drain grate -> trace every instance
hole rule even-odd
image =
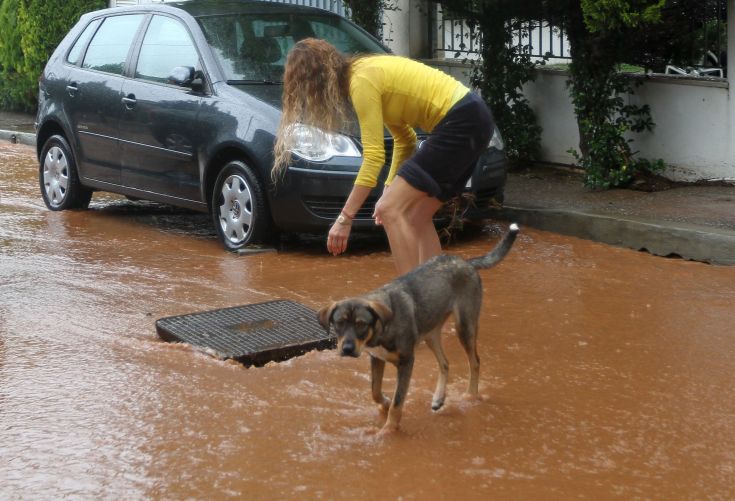
[[[336,347],[335,336],[329,336],[317,321],[316,312],[301,304],[286,299],[163,318],[156,321],[156,331],[164,341],[188,343],[223,359],[234,359],[246,365],[261,366],[270,361],[282,361],[302,354],[315,349],[328,349]]]

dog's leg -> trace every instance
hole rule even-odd
[[[382,384],[385,365],[385,361],[371,355],[370,357],[371,363],[371,377],[372,399],[381,407],[381,411],[385,413],[389,409],[391,401],[382,393]]]
[[[425,342],[434,354],[437,360],[439,367],[439,373],[435,390],[432,401],[432,410],[437,411],[442,407],[445,401],[446,391],[446,386],[448,375],[448,361],[444,353],[441,342],[441,337],[442,327],[441,325],[425,336]]]
[[[382,435],[396,431],[398,429],[402,413],[402,409],[408,390],[412,373],[414,359],[413,355],[409,357],[401,357],[397,364],[397,380],[395,392],[388,413],[387,421],[379,433]]]
[[[477,353],[477,329],[478,321],[474,315],[469,315],[465,312],[458,311],[454,313],[457,320],[457,334],[468,358],[470,373],[469,381],[466,396],[470,398],[477,398],[479,394],[478,386],[479,384],[479,374],[480,364],[479,357]]]

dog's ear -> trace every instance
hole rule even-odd
[[[329,334],[330,326],[331,322],[334,311],[338,304],[337,302],[332,302],[330,305],[326,306],[319,310],[317,314],[317,318],[319,322],[325,329]]]
[[[386,305],[380,302],[374,301],[369,301],[367,304],[368,308],[377,316],[377,320],[381,321],[381,332],[387,323],[391,321],[393,317],[393,313],[391,309]]]

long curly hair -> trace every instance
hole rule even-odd
[[[349,82],[351,59],[341,53],[332,45],[325,41],[313,38],[306,38],[297,42],[288,54],[284,70],[283,111],[277,134],[274,150],[274,165],[271,176],[275,181],[284,170],[291,157],[288,129],[292,124],[301,123],[318,127],[327,132],[337,132],[344,127],[348,117]]]

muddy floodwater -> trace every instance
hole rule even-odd
[[[641,499],[732,499],[735,495],[735,269],[664,258],[524,228],[512,251],[498,267],[483,272],[484,295],[479,337],[481,401],[462,401],[468,373],[465,355],[451,332],[445,332],[444,345],[451,365],[446,407],[435,413],[429,409],[438,366],[428,348],[420,346],[399,434],[377,439],[380,414],[369,398],[368,358],[342,359],[333,351],[312,352],[279,364],[252,369],[157,339],[154,323],[162,317],[278,299],[291,299],[316,310],[332,300],[364,292],[393,278],[396,273],[382,239],[368,239],[345,257],[327,256],[322,239],[289,238],[278,252],[241,256],[225,253],[210,229],[209,217],[97,193],[88,212],[49,212],[40,199],[33,149],[0,142],[0,499],[286,499]],[[445,250],[468,257],[480,254],[496,243],[505,223],[490,223],[485,230],[464,237]],[[386,389],[395,384],[395,370],[386,368]]]

